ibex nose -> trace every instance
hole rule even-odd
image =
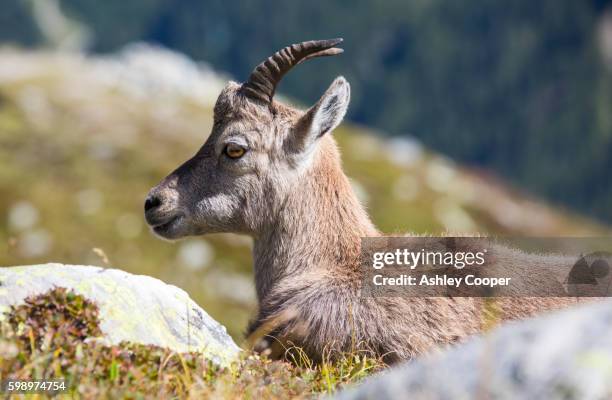
[[[145,211],[146,212],[150,210],[154,209],[160,206],[161,204],[161,199],[156,195],[150,195],[146,198],[144,207]]]

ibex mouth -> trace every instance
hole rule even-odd
[[[158,235],[164,238],[168,238],[168,239],[172,238],[176,236],[174,232],[177,226],[179,226],[184,217],[181,215],[175,215],[167,221],[163,223],[156,225],[152,226],[153,231]]]

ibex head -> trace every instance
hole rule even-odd
[[[319,149],[322,137],[336,127],[345,115],[350,100],[350,86],[343,77],[337,77],[317,103],[305,112],[278,103],[273,100],[276,87],[282,78],[292,67],[310,58],[339,54],[343,51],[335,46],[343,39],[332,39],[294,44],[279,51],[256,67],[245,84],[230,82],[219,95],[214,110],[214,124],[210,136],[194,157],[187,161],[151,190],[145,202],[145,218],[157,235],[170,239],[213,232],[235,232],[255,235],[274,219],[274,213],[282,209],[287,193],[299,183],[299,177],[307,172]]]

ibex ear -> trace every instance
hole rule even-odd
[[[294,133],[291,139],[291,147],[295,150],[305,150],[318,139],[338,126],[342,121],[347,111],[350,100],[350,86],[344,77],[338,77],[333,82],[317,103],[308,110],[299,120],[294,129]]]

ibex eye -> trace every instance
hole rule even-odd
[[[233,159],[237,159],[241,157],[246,153],[246,149],[243,147],[237,144],[229,143],[231,144],[226,145],[224,152],[228,157]]]

